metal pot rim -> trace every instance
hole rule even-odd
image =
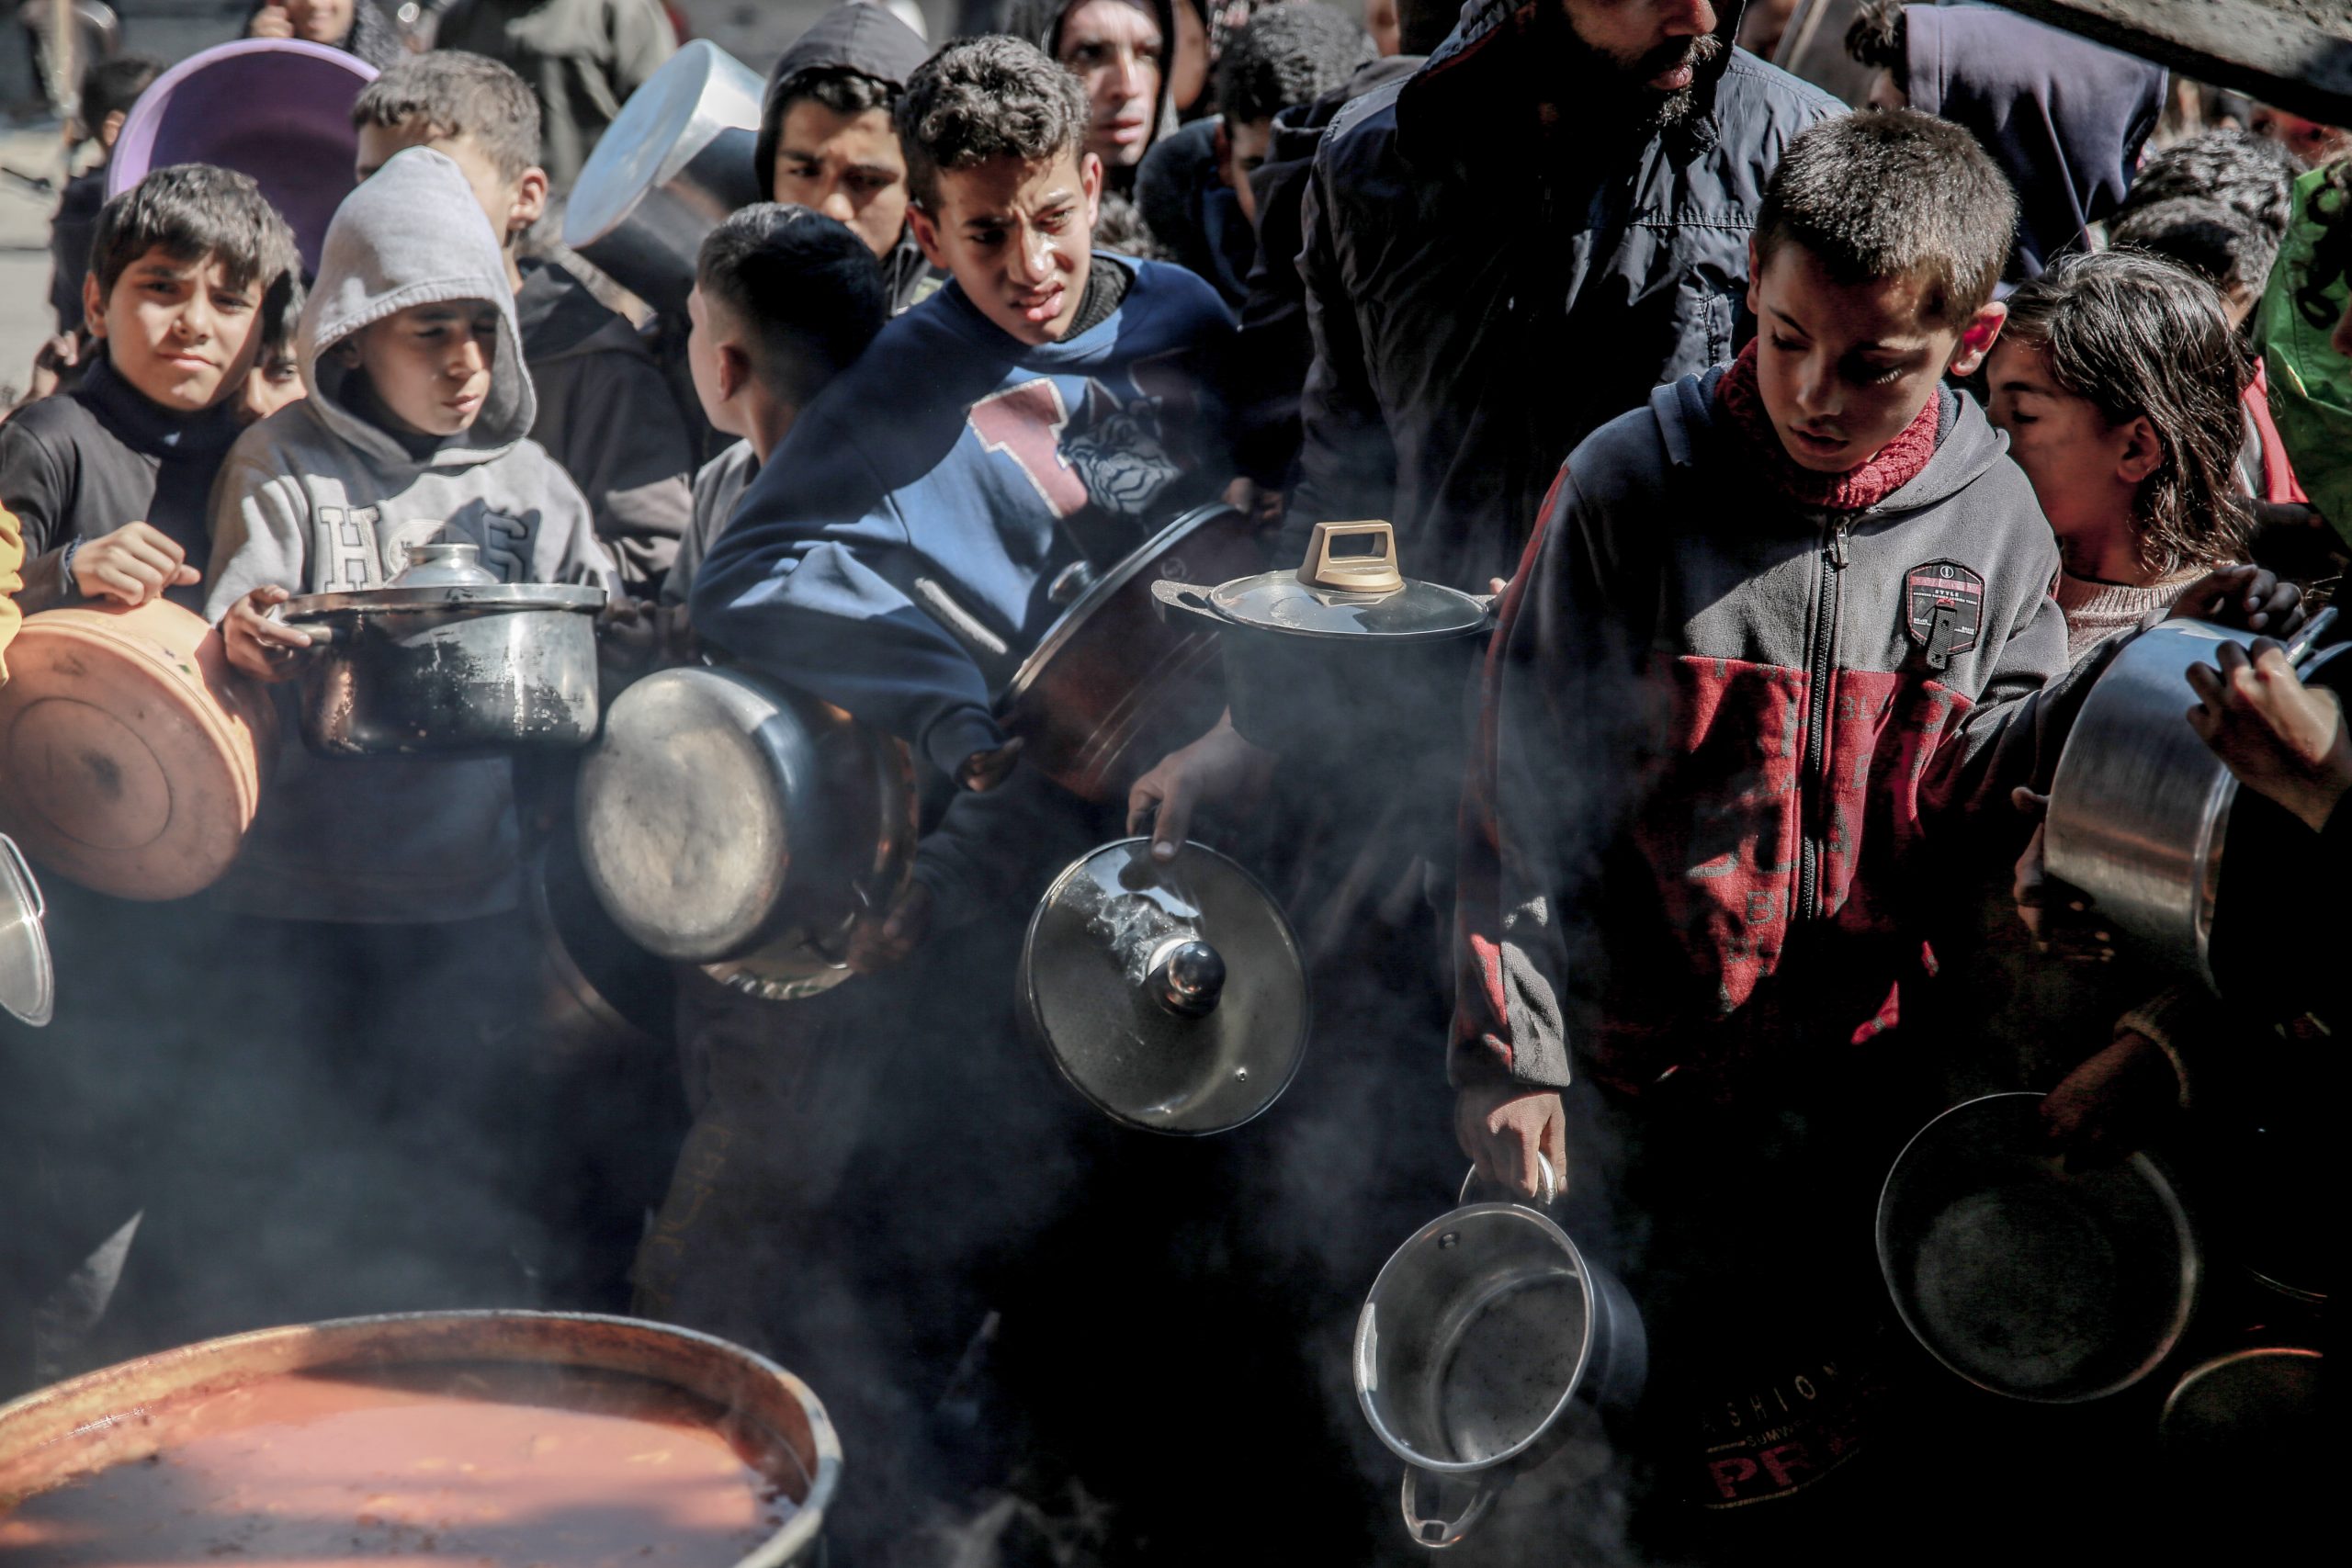
[[[1387,593],[1359,593],[1331,589],[1308,589],[1298,584],[1296,570],[1279,569],[1202,589],[1201,599],[1226,626],[1285,638],[1385,648],[1451,642],[1492,634],[1496,624],[1492,604],[1480,597],[1427,581],[1409,580],[1406,588]],[[1329,629],[1277,625],[1241,614],[1232,601],[1245,592],[1277,585],[1320,596],[1328,602],[1375,603],[1412,592],[1430,593],[1459,601],[1465,619],[1459,625],[1399,631],[1369,631],[1359,628]]]
[[[1510,1464],[1531,1451],[1547,1437],[1574,1404],[1590,1372],[1602,1308],[1589,1263],[1563,1228],[1548,1215],[1520,1202],[1498,1200],[1459,1205],[1428,1222],[1399,1246],[1383,1265],[1360,1312],[1351,1367],[1361,1410],[1384,1445],[1409,1465],[1438,1475],[1472,1475]],[[1539,1235],[1563,1251],[1573,1264],[1588,1302],[1575,1373],[1544,1418],[1522,1440],[1507,1450],[1478,1461],[1442,1461],[1414,1450],[1392,1432],[1375,1404],[1376,1380],[1369,1376],[1368,1358],[1376,1352],[1366,1337],[1376,1334],[1375,1310],[1393,1270],[1445,1230],[1490,1214],[1503,1214],[1537,1227]]]
[[[1086,588],[1060,615],[1012,675],[997,707],[1000,712],[1010,709],[1037,681],[1092,614],[1128,585],[1176,539],[1236,509],[1222,502],[1213,502],[1188,510],[1131,551]]]
[[[353,591],[312,595],[288,600],[281,611],[285,621],[346,616],[362,619],[387,614],[447,613],[487,613],[503,611],[554,611],[594,614],[605,606],[609,594],[601,587],[552,584],[501,584],[493,585],[449,585]]]
[[[1925,1330],[1905,1292],[1896,1288],[1895,1263],[1888,1232],[1889,1199],[1916,1150],[1948,1122],[1996,1101],[2040,1100],[2045,1096],[2033,1091],[2003,1091],[1966,1100],[1938,1113],[1914,1134],[1887,1170],[1873,1214],[1873,1238],[1883,1282],[1905,1328],[1920,1348],[1954,1376],[1984,1392],[2026,1404],[2060,1405],[2082,1404],[2110,1396],[2143,1382],[2177,1349],[2194,1315],[2202,1269],[2198,1242],[2180,1193],[2161,1168],[2140,1151],[2123,1160],[2149,1186],[2165,1210],[2180,1244],[2182,1281],[2177,1302],[2161,1342],[2121,1377],[2092,1390],[2041,1396],[1985,1381],[1946,1357]]]

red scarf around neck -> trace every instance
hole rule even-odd
[[[1862,466],[1840,472],[1820,472],[1804,467],[1787,454],[1761,397],[1757,368],[1758,341],[1750,342],[1719,381],[1717,398],[1735,428],[1762,461],[1767,477],[1786,499],[1807,510],[1854,511],[1877,504],[1922,472],[1935,453],[1939,427],[1941,394],[1940,386],[1910,424]]]

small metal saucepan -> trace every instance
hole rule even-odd
[[[1647,1379],[1647,1344],[1640,1314],[1618,1280],[1589,1262],[1547,1212],[1518,1201],[1481,1198],[1474,1172],[1459,1206],[1422,1227],[1383,1266],[1362,1311],[1355,1342],[1354,1378],[1361,1406],[1376,1434],[1406,1464],[1401,1502],[1407,1530],[1422,1547],[1444,1548],[1461,1541],[1515,1478],[1550,1461],[1580,1464],[1582,1477],[1599,1473],[1609,1455],[1601,1419],[1632,1407]],[[1450,1517],[1430,1514],[1422,1496],[1430,1483],[1467,1483],[1471,1495]],[[1547,1161],[1543,1171],[1546,1209],[1556,1185]]]
[[[277,617],[312,635],[300,679],[302,739],[311,750],[324,756],[457,755],[580,748],[595,736],[599,716],[594,625],[608,597],[602,587],[503,583],[473,563],[476,546],[435,543],[412,547],[413,566],[387,588],[298,597],[277,608]]]
[[[2070,1169],[2048,1144],[2035,1093],[2003,1093],[1967,1101],[1939,1114],[1910,1140],[1884,1182],[1876,1213],[1877,1248],[1882,1272],[1898,1314],[1914,1337],[1951,1371],[1987,1392],[2035,1403],[2076,1404],[2118,1393],[2151,1374],[2181,1341],[2194,1312],[2201,1270],[2200,1252],[2188,1215],[2168,1177],[2143,1153],[2094,1169]]]
[[[1490,600],[1401,576],[1393,527],[1385,521],[1317,524],[1305,562],[1298,570],[1271,571],[1207,587],[1162,579],[1151,585],[1161,605],[1206,620],[1223,636],[1227,687],[1234,728],[1255,746],[1289,754],[1351,758],[1443,742],[1463,733],[1467,682],[1494,624]]]

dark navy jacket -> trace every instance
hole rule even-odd
[[[1318,519],[1392,518],[1408,574],[1477,590],[1516,562],[1554,473],[1583,435],[1645,400],[1651,388],[1730,357],[1755,214],[1783,145],[1804,127],[1841,111],[1835,99],[1749,55],[1733,51],[1702,115],[1667,135],[1596,126],[1546,138],[1538,118],[1544,90],[1532,3],[1489,0],[1408,81],[1358,99],[1325,136],[1305,198],[1303,275],[1317,355],[1303,400],[1302,476],[1288,514],[1294,549]],[[1738,7],[1718,7],[1731,27]]]

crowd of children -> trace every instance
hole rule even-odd
[[[1658,1561],[1869,1560],[1957,1432],[2042,1453],[1956,1540],[2067,1514],[2049,1540],[2127,1540],[2129,1451],[2064,1457],[2064,1436],[1952,1416],[1891,1351],[1867,1229],[1878,1173],[1955,1083],[2042,1089],[2052,1139],[2083,1159],[2177,1135],[2208,1073],[2258,1080],[2272,1021],[2305,1039],[2345,1012],[2328,987],[2222,999],[2114,954],[2045,880],[2036,824],[2075,714],[2120,648],[2168,615],[2257,633],[2192,671],[2184,721],[2286,819],[2312,879],[2346,874],[2352,742],[2337,699],[2299,681],[2278,644],[2332,588],[2352,531],[2352,182],[2247,130],[2211,130],[2144,153],[2166,95],[2163,70],[1998,10],[1874,6],[1849,46],[1884,74],[1858,111],[1734,47],[1741,6],[1709,0],[1407,1],[1364,21],[1314,1],[1016,0],[996,31],[933,48],[891,9],[843,0],[774,63],[760,113],[752,204],[703,238],[676,370],[580,262],[539,245],[565,183],[672,37],[651,0],[453,7],[435,51],[406,53],[370,6],[262,5],[251,30],[337,44],[384,66],[355,103],[358,177],[306,277],[289,228],[244,174],[162,167],[101,206],[85,174],[59,214],[55,387],[0,422],[0,651],[23,617],[71,604],[179,603],[217,624],[234,669],[284,698],[313,638],[272,613],[293,596],[381,588],[424,543],[466,542],[503,582],[601,584],[606,688],[702,658],[741,661],[906,743],[923,782],[909,890],[859,929],[837,988],[771,1002],[677,965],[676,1063],[622,1083],[565,1078],[534,1055],[526,885],[568,782],[500,759],[320,761],[291,723],[236,865],[185,906],[53,895],[64,1052],[6,1048],[24,1091],[0,1127],[0,1187],[28,1220],[0,1251],[0,1390],[171,1341],[277,1319],[459,1304],[625,1307],[767,1348],[817,1384],[851,1447],[835,1540],[854,1564],[914,1562],[997,1497],[1053,1562],[1200,1562],[1247,1517],[1268,1561],[1385,1561],[1396,1531],[1346,1389],[1345,1335],[1381,1251],[1442,1202],[1462,1162],[1530,1197],[1557,1170],[1581,1231],[1642,1303],[1654,1375],[1604,1507],[1506,1533],[1479,1561],[1535,1563],[1573,1547]],[[1044,779],[1000,714],[1007,682],[1077,594],[1184,511],[1224,498],[1257,517],[1273,566],[1319,521],[1393,519],[1408,574],[1495,596],[1498,629],[1476,687],[1413,755],[1272,756],[1222,721],[1102,803]],[[1019,1039],[1010,992],[1026,911],[1063,863],[1123,829],[1249,858],[1309,932],[1317,1055],[1281,1111],[1220,1145],[1155,1145],[1085,1114]],[[579,1169],[609,1159],[632,1258],[603,1271],[566,1258]],[[1280,1464],[1209,1504],[1199,1456],[1250,1423]],[[154,67],[94,68],[82,112],[103,150]],[[1806,1407],[1763,1433],[1736,1419],[1744,1402],[1799,1386]],[[164,1054],[171,1092],[121,1093]]]

